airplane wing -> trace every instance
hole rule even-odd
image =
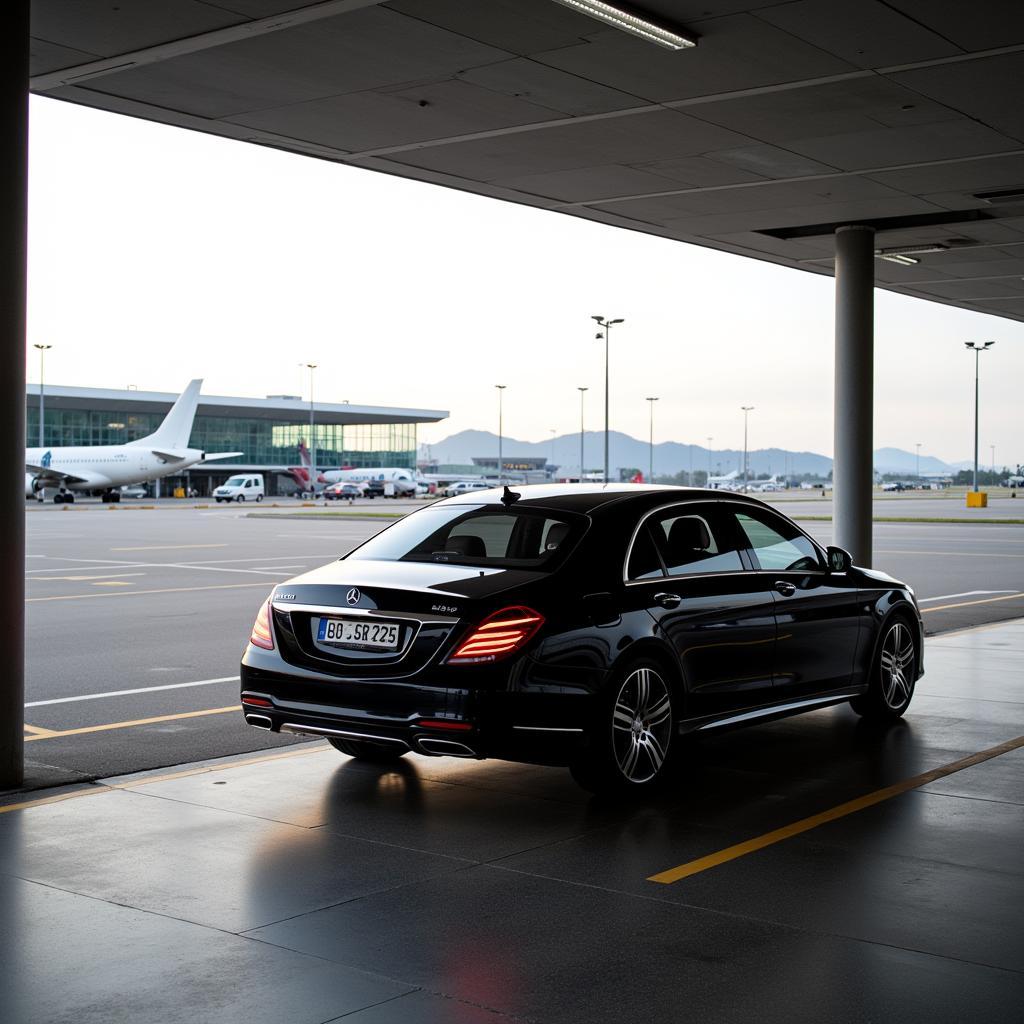
[[[205,453],[203,457],[203,461],[210,461],[242,456],[245,452],[224,452],[222,453]]]
[[[88,478],[62,472],[54,469],[26,463],[26,472],[34,475],[44,480],[51,480],[55,483],[89,483]]]

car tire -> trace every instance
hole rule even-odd
[[[896,720],[905,713],[912,699],[916,682],[919,654],[915,632],[906,618],[899,614],[884,625],[881,640],[874,658],[867,692],[851,699],[849,703],[855,712],[865,718],[877,720]]]
[[[239,494],[236,499],[239,504],[244,502],[245,500],[245,496],[241,494]]]
[[[586,736],[586,749],[570,766],[571,775],[580,786],[597,794],[620,794],[652,791],[662,784],[667,777],[679,745],[675,733],[676,713],[672,682],[664,667],[654,660],[644,658],[631,661],[616,673],[610,686],[597,698],[595,712]]]
[[[263,495],[258,494],[255,499],[257,503],[261,502],[263,499]]]
[[[377,744],[368,741],[352,740],[335,737],[328,737],[328,742],[339,752],[355,759],[380,763],[384,763],[397,761],[409,751],[391,745]]]

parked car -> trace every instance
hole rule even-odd
[[[444,495],[447,497],[452,497],[464,494],[471,491],[490,489],[492,485],[484,481],[472,481],[464,480],[454,482],[444,489]]]
[[[542,485],[474,493],[433,503],[394,523],[339,560],[276,586],[258,613],[241,665],[241,701],[246,721],[257,729],[324,736],[340,751],[355,758],[385,762],[410,752],[567,765],[579,783],[593,790],[643,790],[666,779],[689,735],[846,703],[866,718],[896,719],[907,710],[922,669],[923,626],[912,589],[883,572],[854,567],[847,551],[822,547],[789,518],[754,497],[708,490],[628,485]]]
[[[336,500],[351,501],[363,495],[363,487],[357,483],[348,482],[336,483],[323,489],[323,498],[328,501]]]
[[[265,494],[264,479],[261,474],[249,473],[232,476],[225,483],[214,490],[213,494],[217,503],[228,501],[236,501],[240,503],[246,501],[262,501]]]

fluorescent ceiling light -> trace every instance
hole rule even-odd
[[[898,253],[880,254],[877,254],[879,259],[897,264],[903,266],[917,265],[920,261],[916,258]]]
[[[876,255],[882,257],[897,254],[923,254],[947,251],[949,247],[941,243],[931,243],[929,244],[913,245],[884,248],[876,250]]]
[[[618,29],[671,50],[678,50],[695,47],[697,38],[686,36],[653,21],[647,15],[641,15],[619,5],[614,5],[596,0],[556,0],[554,1]]]

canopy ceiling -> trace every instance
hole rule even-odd
[[[1024,4],[1011,0],[639,0],[633,5],[698,37],[696,49],[666,51],[548,0],[330,0],[320,3],[277,0],[33,0],[32,89],[43,95],[534,206],[820,273],[832,274],[832,232],[838,224],[875,225],[879,249],[942,245],[906,266],[875,260],[876,282],[882,288],[1021,320],[1024,312]]]

